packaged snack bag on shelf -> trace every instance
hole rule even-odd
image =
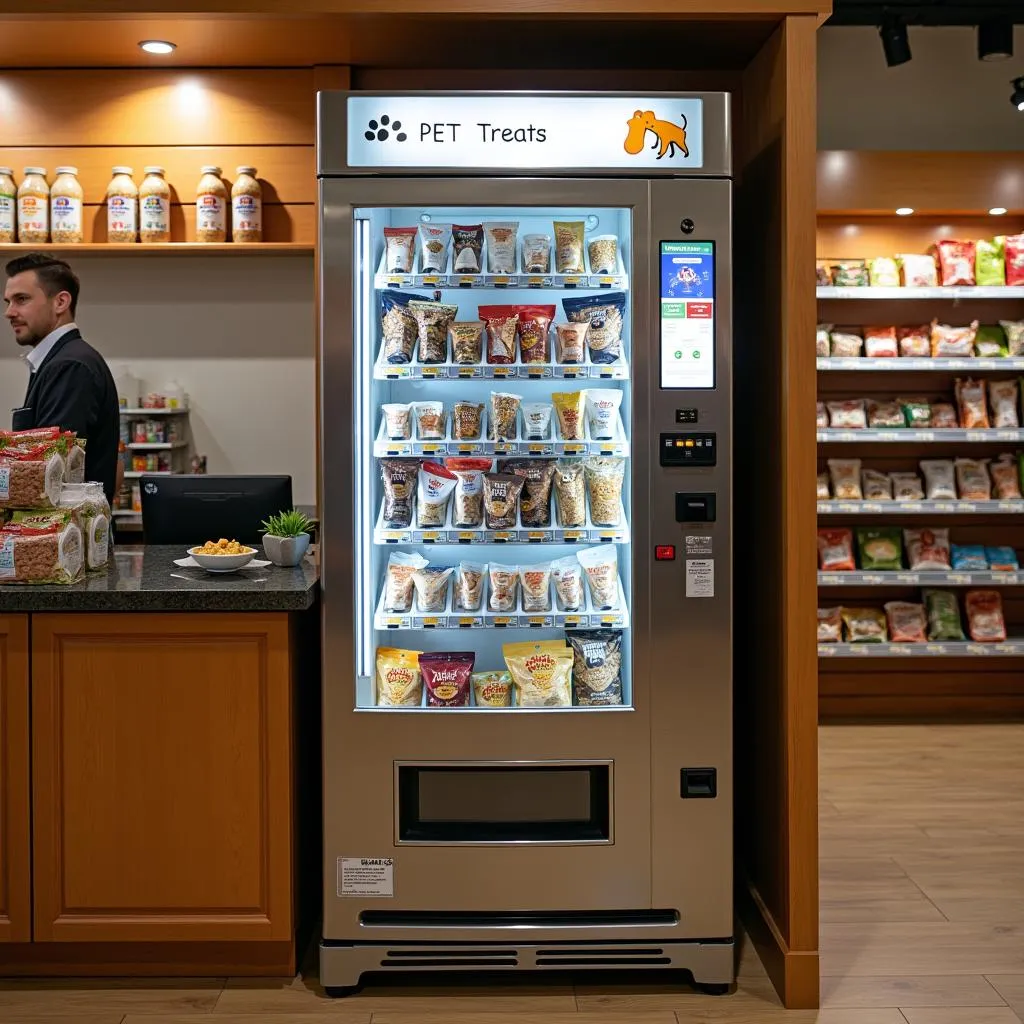
[[[379,462],[383,481],[384,494],[383,525],[389,528],[403,528],[411,526],[420,463],[414,459],[384,459]]]
[[[506,365],[516,363],[516,339],[518,331],[519,315],[514,306],[508,305],[483,305],[478,307],[478,317],[486,323],[487,345],[487,363],[493,365]]]
[[[442,402],[438,401],[413,402],[413,416],[416,429],[416,436],[418,440],[444,440],[446,432],[447,416]]]
[[[899,349],[899,356],[904,357],[910,357],[925,358],[931,356],[931,330],[929,325],[902,327],[897,330]]]
[[[845,629],[847,641],[851,643],[880,643],[887,641],[886,616],[881,610],[873,608],[850,608],[842,607],[841,613]]]
[[[924,492],[920,477],[915,472],[893,472],[891,476],[894,501],[919,501],[924,499]]]
[[[945,286],[974,286],[976,281],[975,272],[976,253],[974,241],[941,240],[932,247],[938,262],[940,273],[940,285]]]
[[[816,353],[817,357],[828,357],[830,354],[830,335],[831,325],[818,325],[816,332]]]
[[[449,501],[457,483],[457,476],[442,465],[426,461],[422,463],[418,479],[417,520],[418,527],[429,529],[443,527],[447,520]]]
[[[1017,379],[988,382],[988,394],[992,412],[992,426],[997,429],[1018,428],[1020,424],[1018,409],[1019,390]]]
[[[525,364],[538,363],[547,363],[551,361],[550,328],[555,315],[555,305],[524,305],[515,307],[519,317],[520,354],[521,362]]]
[[[518,566],[512,565],[499,565],[492,563],[488,565],[488,589],[489,593],[488,604],[490,611],[501,613],[515,611],[517,603],[519,577]]]
[[[75,515],[75,521],[82,530],[85,565],[87,571],[94,572],[105,568],[109,561],[111,509],[101,484],[96,482],[65,484],[61,489],[60,508],[70,508]]]
[[[588,324],[586,343],[589,349],[591,361],[596,364],[609,364],[617,362],[623,355],[623,341],[622,336],[626,297],[624,292],[608,292],[594,295],[562,298],[562,304],[567,321]]]
[[[523,433],[526,440],[548,440],[552,437],[551,429],[553,417],[553,404],[546,402],[526,402],[521,405],[523,421]]]
[[[817,613],[817,643],[837,643],[842,641],[842,616],[840,607],[818,608]]]
[[[864,399],[848,399],[850,400],[832,401],[827,403],[831,427],[837,429],[862,429],[867,427],[867,419]]]
[[[419,652],[385,647],[379,647],[376,652],[375,669],[376,705],[381,706],[419,706],[422,702],[422,678],[419,666]]]
[[[948,402],[936,402],[931,405],[930,427],[936,429],[955,429],[960,425],[956,408]]]
[[[574,659],[572,678],[575,704],[579,706],[617,706],[623,703],[621,672],[621,633],[610,630],[580,630],[568,634],[567,639],[573,651]]]
[[[584,390],[587,425],[592,440],[612,440],[617,436],[619,419],[618,413],[622,398],[622,392],[611,388],[600,388]]]
[[[893,499],[892,478],[887,474],[873,469],[864,469],[862,473],[862,484],[865,501],[888,501]]]
[[[552,574],[555,586],[556,595],[560,609],[569,612],[578,611],[584,604],[585,599],[583,577],[583,568],[576,556],[568,556],[552,562]]]
[[[900,287],[900,276],[898,264],[896,258],[880,256],[871,259],[868,264],[869,283],[873,287]]]
[[[546,562],[523,566],[519,566],[520,582],[522,594],[522,604],[524,612],[546,612],[551,610],[551,591],[552,563]]]
[[[409,308],[416,321],[419,346],[419,361],[426,364],[444,363],[448,361],[448,346],[447,342],[449,326],[458,314],[458,306],[454,305],[416,300],[409,303]]]
[[[385,361],[390,364],[405,364],[411,363],[418,336],[418,324],[409,306],[412,301],[421,301],[425,296],[388,290],[381,293],[382,348]]]
[[[861,487],[861,459],[829,459],[828,464],[832,482],[833,495],[835,499],[844,501],[863,500],[863,493]]]
[[[867,571],[895,571],[902,568],[902,546],[899,528],[892,527],[865,527],[857,529],[857,540],[861,569]]]
[[[580,221],[571,221],[565,222],[555,221],[553,225],[555,254],[555,269],[557,274],[585,274],[584,245],[585,222]]]
[[[587,493],[590,505],[591,519],[595,526],[618,526],[622,517],[622,490],[624,481],[625,459],[612,457],[596,456],[585,459],[584,465]]]
[[[923,605],[907,602],[887,602],[884,607],[886,613],[889,630],[890,641],[898,643],[912,643],[927,642],[927,616]]]
[[[386,569],[384,607],[385,611],[398,613],[410,611],[413,597],[413,574],[416,570],[428,566],[428,561],[417,553],[391,552]]]
[[[988,460],[978,460],[960,457],[955,460],[956,477],[960,500],[975,501],[990,500],[992,495],[992,486],[988,468]]]
[[[970,637],[976,642],[1004,642],[1007,636],[1000,592],[995,590],[971,590],[965,594],[965,607]]]
[[[422,612],[439,612],[444,611],[447,604],[449,579],[454,571],[452,567],[428,566],[415,569],[413,575],[414,593],[418,610]]]
[[[479,707],[511,707],[512,683],[511,674],[507,671],[489,671],[472,673],[471,680],[474,704]]]
[[[992,480],[993,490],[993,496],[999,500],[1021,499],[1022,495],[1018,467],[1012,455],[1004,454],[992,462],[989,468]]]
[[[523,527],[532,528],[545,528],[551,526],[551,498],[555,464],[552,460],[542,459],[520,459],[500,461],[498,467],[499,473],[508,473],[521,478],[524,482],[520,497],[520,516]]]
[[[589,331],[589,323],[555,323],[556,341],[556,360],[562,364],[580,364],[584,362],[586,353],[586,338]]]
[[[522,256],[523,272],[529,274],[548,274],[551,269],[551,257],[552,239],[550,235],[542,233],[524,234],[522,246]]]
[[[574,528],[584,526],[586,522],[586,488],[583,462],[579,460],[561,460],[556,463],[554,479],[555,499],[559,528]]]
[[[67,439],[58,436],[52,440],[32,441],[20,435],[27,443],[20,443],[18,435],[9,433],[0,438],[0,509],[47,510],[56,508],[59,504],[62,487],[66,474]]]
[[[1009,236],[1005,236],[1004,241],[1005,274],[1007,286],[1024,286],[1024,234]]]
[[[409,440],[412,436],[412,404],[385,403],[381,407],[384,418],[385,428],[385,436],[390,440]]]
[[[426,695],[426,706],[431,707],[468,707],[470,703],[471,685],[470,681],[475,661],[475,652],[427,652],[419,655],[419,663]]]
[[[998,237],[992,240],[979,240],[975,243],[976,255],[976,282],[978,286],[996,287],[1006,285],[1004,238]]]
[[[517,269],[516,265],[518,222],[509,221],[507,222],[485,222],[483,226],[486,240],[487,267],[488,273],[504,275],[515,274]]]
[[[573,392],[553,392],[552,397],[558,424],[558,434],[561,440],[568,441],[580,441],[584,439],[584,424],[585,392],[581,391]]]
[[[933,589],[924,589],[923,596],[928,618],[928,641],[961,641],[965,639],[961,624],[960,612],[956,596],[953,592]]]
[[[483,474],[490,470],[492,460],[488,458],[454,457],[445,460],[445,467],[456,475],[457,481],[455,489],[452,522],[455,527],[480,527],[483,522]]]
[[[838,287],[854,287],[869,286],[869,277],[866,259],[853,259],[851,260],[836,260],[831,267],[833,284]]]
[[[824,402],[818,401],[816,405],[816,421],[817,429],[824,429],[828,428],[829,424],[828,410]]]
[[[938,283],[938,271],[934,255],[929,254],[898,254],[896,258],[900,268],[902,279],[903,287],[936,287]]]
[[[489,530],[512,530],[517,528],[518,524],[517,504],[525,483],[524,479],[513,474],[497,473],[485,473],[483,479],[484,526]]]
[[[925,481],[925,491],[927,500],[955,500],[957,496],[956,492],[954,464],[952,460],[922,460],[920,465]]]
[[[903,428],[905,424],[905,417],[900,404],[896,401],[872,399],[866,400],[868,426],[872,428]]]
[[[482,319],[474,321],[454,321],[448,325],[448,329],[453,361],[461,365],[471,365],[480,363],[483,358],[483,340],[486,325]]]
[[[416,227],[384,227],[384,233],[386,253],[385,258],[385,272],[390,273],[411,273],[413,269],[417,231]]]
[[[577,553],[577,557],[584,570],[593,607],[599,610],[613,610],[619,607],[619,584],[617,552],[613,546],[586,548]]]
[[[851,530],[847,528],[818,528],[817,537],[820,571],[829,572],[852,571],[856,568],[853,551],[853,535]]]
[[[452,235],[452,225],[440,223],[421,223],[418,228],[420,245],[420,272],[424,274],[431,273],[444,273],[447,269],[447,254]]]
[[[961,428],[969,429],[987,429],[991,426],[988,414],[984,383],[969,379],[956,381],[955,390]]]
[[[85,553],[82,532],[71,509],[52,509],[43,511],[14,511],[0,530],[0,583],[69,584],[79,581],[85,567]]]
[[[1011,546],[990,546],[985,548],[985,556],[988,562],[988,566],[992,571],[1011,572],[1019,570],[1020,566],[1016,552]]]
[[[865,356],[870,358],[897,357],[898,353],[897,331],[895,327],[864,327],[864,346]]]
[[[967,572],[979,572],[989,570],[989,564],[984,545],[961,545],[953,544],[951,548],[951,566],[954,571]]]
[[[1011,356],[1020,356],[1024,355],[1024,320],[1019,321],[1000,321],[1000,325],[1006,333],[1008,353]]]
[[[484,407],[482,404],[464,401],[457,401],[453,404],[451,423],[451,429],[453,440],[479,440],[482,433],[482,419]]]
[[[1006,357],[1009,353],[1005,331],[999,325],[981,325],[978,329],[975,340],[975,353],[978,357],[989,358],[999,358]]]
[[[477,274],[482,272],[481,256],[483,247],[484,233],[483,225],[452,225],[453,249],[453,274]]]
[[[819,287],[832,285],[832,273],[827,261],[823,260],[817,260],[816,282]]]
[[[618,268],[618,241],[617,236],[609,234],[593,236],[587,244],[587,253],[589,261],[591,274],[614,274]]]
[[[930,427],[932,416],[932,409],[930,401],[923,397],[897,398],[902,408],[905,423],[907,427],[917,429]]]
[[[573,650],[560,640],[512,643],[503,645],[503,655],[512,677],[516,695],[516,704],[521,707],[568,707],[572,705],[571,682],[573,659]]]
[[[487,568],[484,564],[465,562],[460,562],[456,573],[454,585],[454,606],[458,609],[465,611],[479,611],[482,605],[483,583]]]
[[[863,336],[851,331],[832,331],[830,335],[832,356],[839,357],[860,357],[863,353]]]
[[[977,329],[979,325],[977,320],[965,327],[955,327],[939,324],[937,320],[931,324],[931,335],[932,357],[968,358],[972,356]]]
[[[942,571],[951,569],[951,555],[948,529],[917,528],[905,530],[906,543],[911,571]]]
[[[490,392],[488,425],[490,438],[497,441],[504,440],[516,440],[518,427],[518,415],[522,396],[517,394],[501,392]]]

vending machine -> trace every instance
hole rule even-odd
[[[731,208],[729,98],[726,94],[329,93],[319,95],[322,574],[323,611],[324,899],[321,981],[332,992],[352,988],[368,972],[664,968],[689,970],[698,984],[720,992],[733,981],[731,469]]]

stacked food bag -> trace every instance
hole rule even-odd
[[[110,510],[100,483],[84,483],[85,441],[55,427],[16,432],[0,431],[0,583],[74,583],[88,570],[100,570],[108,563]]]
[[[930,324],[902,326],[866,326],[838,327],[833,324],[818,324],[816,332],[816,353],[817,357],[860,358],[1003,358],[1024,356],[1024,320],[1001,320],[999,324],[981,325],[977,320],[961,326],[946,325],[935,320]]]
[[[992,287],[1024,285],[1024,234],[974,241],[948,239],[937,241],[926,254],[900,254],[863,259],[817,260],[817,282],[819,286],[856,287],[900,287],[977,286]]]

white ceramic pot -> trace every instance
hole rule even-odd
[[[266,555],[273,564],[282,567],[293,567],[298,565],[307,552],[310,541],[310,536],[307,532],[294,537],[283,537],[268,535],[264,535],[263,546]]]

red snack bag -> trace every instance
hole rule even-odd
[[[960,426],[966,429],[989,429],[991,425],[989,417],[984,383],[968,379],[963,381],[957,380],[955,390],[959,414]]]
[[[864,348],[865,356],[870,358],[891,357],[896,357],[898,353],[896,327],[864,327]]]
[[[856,567],[853,550],[853,537],[851,529],[841,528],[837,529],[821,528],[818,532],[818,544],[819,562],[821,570],[826,572],[847,571],[853,571]]]
[[[487,364],[511,364],[515,363],[516,347],[516,337],[518,332],[519,314],[513,305],[487,305],[478,307],[478,317],[485,322],[487,338],[486,359]]]
[[[927,616],[923,605],[906,602],[889,602],[884,605],[888,621],[891,642],[927,642]]]
[[[550,362],[551,357],[550,342],[550,326],[555,316],[556,309],[554,305],[525,305],[513,307],[519,317],[520,354],[521,362],[525,364]]]
[[[1006,640],[1006,629],[1000,594],[994,590],[967,591],[965,602],[969,633],[972,639],[977,642],[1001,642]]]
[[[940,285],[945,286],[967,285],[972,286],[976,283],[975,270],[976,247],[974,241],[941,240],[933,248],[937,256],[940,274]]]
[[[426,690],[426,703],[428,707],[464,707],[470,705],[470,684],[476,656],[473,652],[430,652],[419,654],[419,664]]]
[[[1008,286],[1013,285],[1017,286],[1024,285],[1024,233],[1005,237],[1005,262],[1006,282]]]

